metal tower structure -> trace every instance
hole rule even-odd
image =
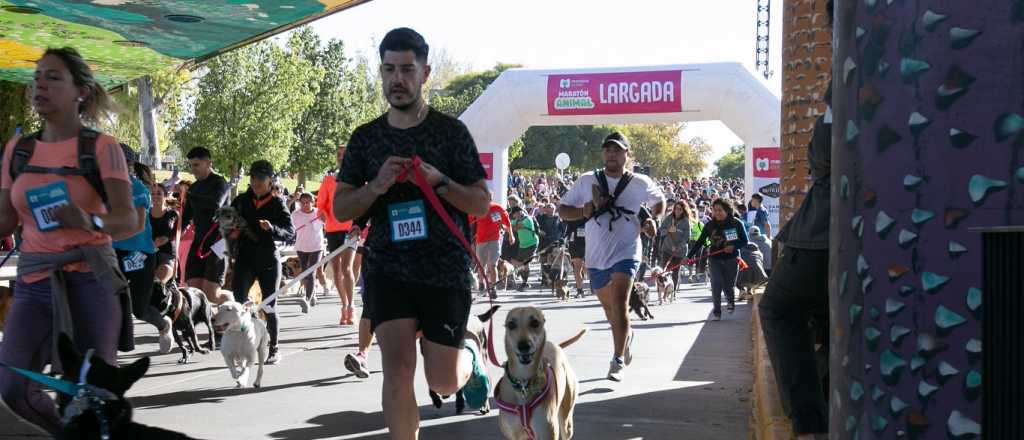
[[[757,0],[757,11],[756,24],[757,28],[756,37],[755,70],[761,72],[765,79],[770,79],[774,73],[769,67],[769,54],[770,24],[770,0]]]

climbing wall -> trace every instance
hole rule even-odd
[[[1024,0],[841,0],[837,2],[835,74],[843,86],[836,88],[833,159],[832,284],[831,431],[836,438],[900,438],[955,439],[980,438],[981,405],[982,299],[981,236],[971,228],[1024,224],[1024,81]]]
[[[785,223],[799,207],[810,185],[807,163],[807,147],[815,120],[826,108],[821,98],[827,89],[832,60],[831,34],[826,9],[827,0],[784,0],[783,5],[782,103],[781,122],[782,135],[781,152],[782,166],[780,212],[780,223]]]

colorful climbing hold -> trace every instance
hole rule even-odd
[[[924,271],[921,277],[922,285],[924,292],[932,293],[950,280],[950,277],[937,274],[932,272]]]
[[[975,174],[970,178],[968,188],[971,200],[975,203],[980,203],[986,196],[990,190],[996,190],[1007,186],[1007,182],[1000,180],[988,178],[979,174]]]
[[[952,329],[954,327],[964,324],[967,320],[962,316],[956,313],[942,305],[939,305],[936,310],[935,316],[934,320],[939,329],[946,330]]]

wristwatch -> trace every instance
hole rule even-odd
[[[438,195],[442,196],[446,194],[448,190],[448,187],[451,182],[450,178],[446,175],[442,175],[441,180],[436,184],[435,184],[433,188]]]
[[[90,216],[92,229],[98,232],[103,230],[104,224],[103,219],[94,214]]]

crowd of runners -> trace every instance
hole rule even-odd
[[[633,172],[631,145],[625,136],[613,132],[602,145],[603,168],[579,174],[512,172],[505,207],[492,201],[473,138],[461,121],[427,106],[420,91],[429,74],[427,43],[414,31],[403,28],[389,32],[380,45],[381,75],[389,111],[356,129],[347,143],[337,149],[337,168],[327,172],[316,192],[281,187],[279,170],[263,159],[250,164],[239,195],[232,197],[232,183],[214,170],[215,154],[199,145],[186,153],[192,180],[157,180],[129,146],[87,127],[109,109],[111,100],[74,49],[51,49],[37,62],[32,104],[44,124],[42,130],[16,137],[5,144],[0,180],[0,237],[18,250],[18,276],[0,350],[0,363],[32,371],[61,371],[53,351],[54,332],[67,330],[80,350],[92,349],[104,360],[115,365],[118,352],[133,350],[132,316],[158,329],[161,354],[173,348],[167,297],[184,285],[201,290],[213,307],[228,302],[260,301],[300,274],[334,256],[301,280],[299,307],[306,313],[328,294],[339,296],[338,326],[359,326],[359,348],[345,357],[344,366],[361,378],[370,377],[366,355],[376,337],[382,354],[384,416],[392,438],[414,439],[420,422],[413,385],[418,343],[429,387],[443,396],[462,390],[470,407],[481,407],[493,389],[484,364],[486,347],[465,336],[471,304],[534,287],[550,287],[564,279],[578,298],[596,294],[612,329],[608,380],[624,381],[634,339],[626,302],[636,281],[645,282],[653,267],[671,273],[674,286],[711,282],[715,318],[733,310],[742,266],[770,271],[772,228],[759,196],[745,197],[740,179],[655,177]],[[53,434],[61,432],[61,417],[54,402],[39,385],[7,369],[0,369],[0,395],[13,412]],[[264,309],[269,338],[268,365],[280,362],[277,339],[281,319],[273,307]],[[233,220],[241,233],[223,232]]]

